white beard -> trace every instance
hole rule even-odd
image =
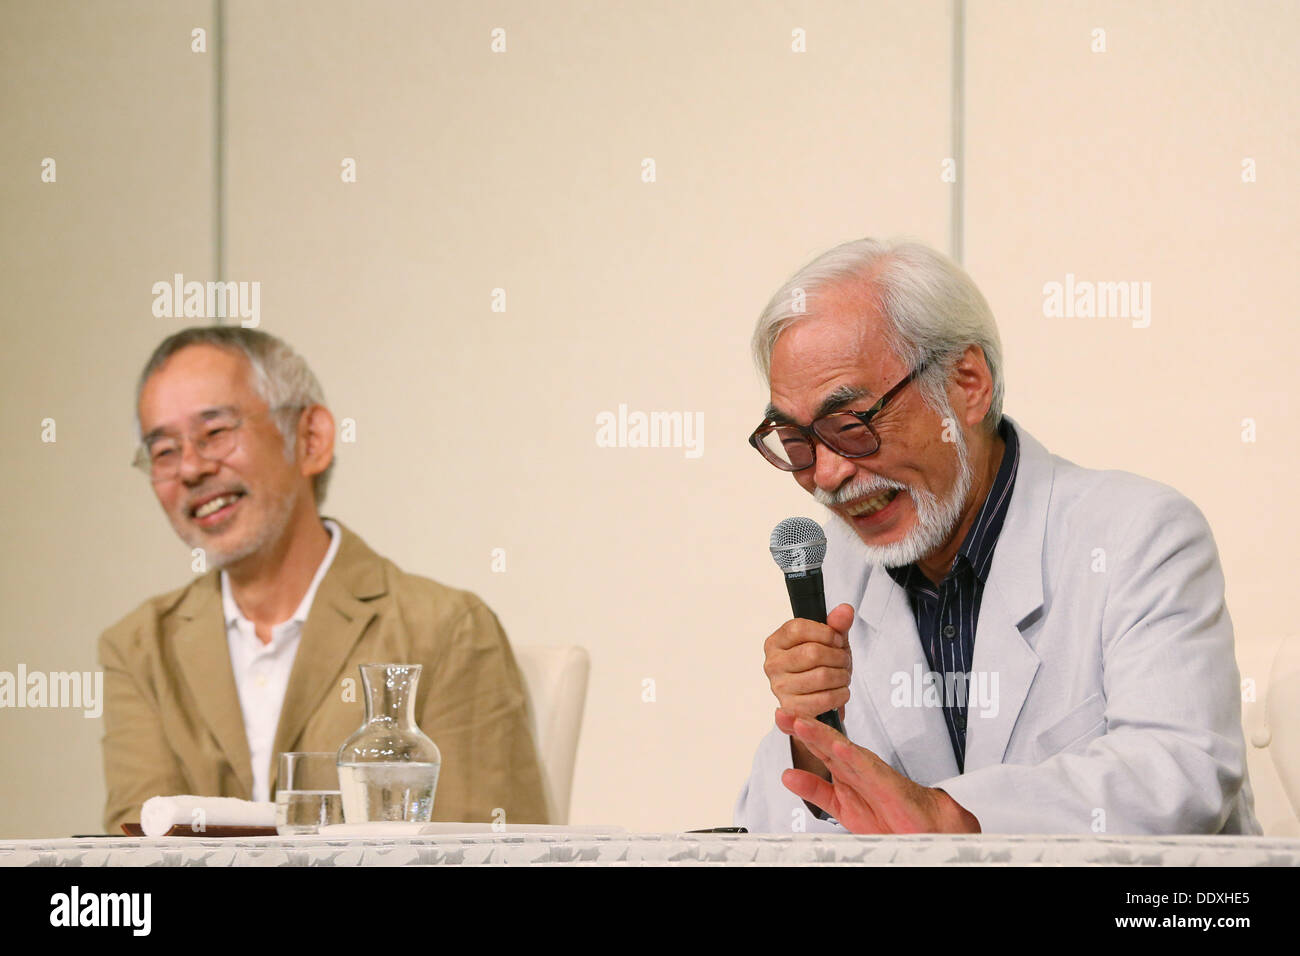
[[[863,541],[851,522],[832,510],[833,518],[852,533],[850,537],[866,562],[885,567],[902,567],[927,557],[948,542],[958,523],[974,477],[963,431],[959,427],[956,431],[956,451],[958,474],[951,492],[941,501],[931,492],[918,489],[878,476],[859,479],[837,492],[830,493],[818,488],[812,492],[819,502],[827,507],[848,502],[887,489],[897,489],[909,493],[915,505],[918,517],[916,526],[899,541],[884,545],[870,545]]]

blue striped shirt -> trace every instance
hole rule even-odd
[[[997,541],[1009,506],[1019,461],[1018,438],[1005,417],[998,428],[1006,446],[994,482],[943,581],[937,586],[914,564],[885,570],[907,592],[930,671],[938,674],[937,686],[943,702],[944,713],[959,772],[964,772],[965,738],[968,702],[966,691],[969,681],[982,594]],[[956,693],[945,692],[952,687]]]

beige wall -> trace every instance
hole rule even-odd
[[[790,479],[763,464],[744,441],[766,399],[747,355],[753,319],[774,288],[805,259],[845,238],[906,233],[946,249],[953,187],[939,176],[951,148],[952,22],[948,0],[900,3],[268,3],[226,2],[226,278],[262,283],[261,326],[298,346],[320,376],[337,418],[355,419],[326,507],[404,567],[479,592],[499,613],[514,643],[583,643],[592,653],[591,683],[573,793],[572,821],[662,830],[724,824],[774,706],[761,669],[761,641],[789,612],[765,539],[781,516],[819,511]],[[1296,243],[1294,165],[1295,6],[1175,5],[973,3],[966,10],[965,260],[998,314],[1007,356],[1008,410],[1051,449],[1081,463],[1139,471],[1175,485],[1201,504],[1220,541],[1239,638],[1262,642],[1287,632],[1284,557],[1296,507],[1284,494],[1296,404],[1285,364],[1300,339],[1281,300]],[[152,317],[150,284],[173,274],[213,277],[213,56],[190,53],[190,29],[210,25],[211,4],[2,4],[3,88],[3,432],[0,669],[90,669],[97,634],[137,602],[187,579],[190,560],[129,460],[131,381],[152,344],[183,322]],[[97,721],[60,711],[0,711],[0,836],[96,831],[102,799]],[[1152,323],[1044,317],[1041,286],[1070,272],[1082,279],[1151,281]],[[597,448],[596,415],[619,408],[703,413],[703,451]],[[39,183],[42,156],[58,158],[59,183]],[[1240,183],[1241,157],[1257,159],[1259,183]],[[1089,53],[1091,29],[1107,29],[1107,53]],[[507,53],[489,52],[491,28],[506,28]],[[58,442],[40,442],[40,420],[56,417]],[[808,53],[789,52],[794,27],[807,30]],[[1244,417],[1258,421],[1259,441],[1239,441]],[[343,158],[357,160],[358,182],[340,182]],[[657,161],[657,183],[640,181],[643,158]],[[506,312],[491,311],[492,289],[506,289]],[[505,549],[506,572],[491,570],[494,548]]]
[[[0,451],[0,608],[0,670],[96,671],[98,634],[147,596],[179,585],[187,575],[184,551],[151,496],[146,478],[127,466],[132,454],[132,397],[138,369],[171,320],[153,318],[151,284],[176,272],[204,276],[213,269],[213,72],[210,57],[190,53],[190,30],[210,26],[210,2],[6,2],[0,5]],[[0,709],[0,833],[9,837],[99,832],[104,791],[100,750],[101,722],[70,710]],[[54,158],[56,182],[41,182],[41,163]],[[54,419],[54,442],[42,442],[42,420]]]

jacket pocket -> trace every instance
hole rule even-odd
[[[1100,693],[1094,693],[1080,704],[1037,736],[1035,743],[1037,758],[1041,761],[1063,751],[1074,749],[1104,732],[1106,728],[1105,703]]]

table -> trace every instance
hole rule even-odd
[[[1118,836],[948,835],[865,836],[832,834],[700,834],[672,833],[558,834],[486,834],[413,837],[324,838],[317,836],[236,838],[74,838],[0,841],[0,866],[191,866],[195,867],[559,865],[859,865],[882,866],[983,865],[1300,866],[1300,838],[1193,836],[1151,837]]]

